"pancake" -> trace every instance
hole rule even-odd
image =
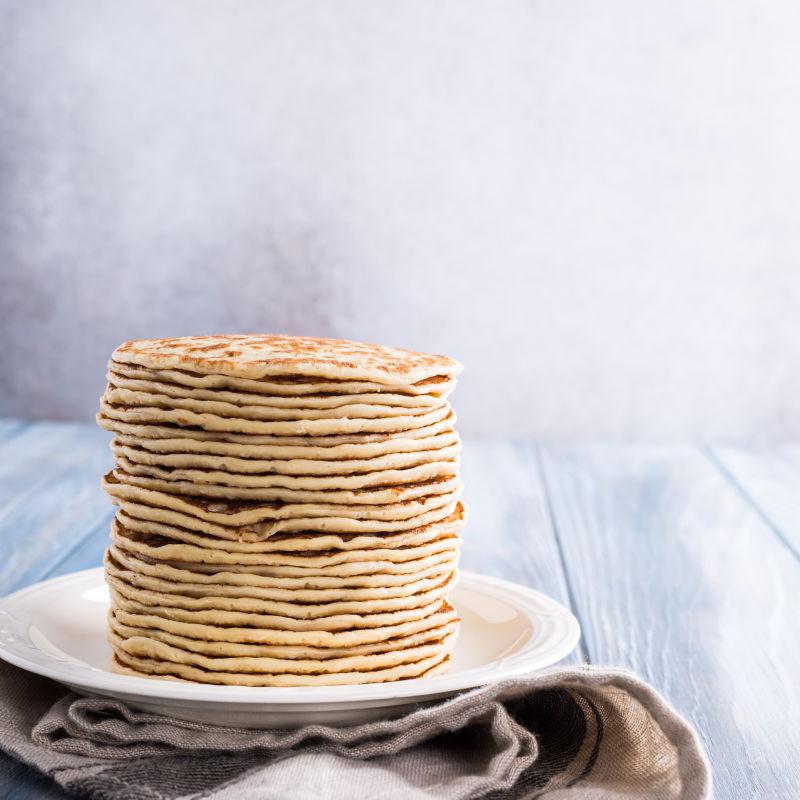
[[[228,550],[206,548],[127,530],[114,521],[112,525],[112,542],[125,550],[162,562],[187,562],[206,565],[290,567],[325,575],[323,570],[348,564],[381,565],[368,571],[373,572],[388,566],[411,562],[416,569],[423,567],[422,560],[456,551],[461,541],[456,535],[443,536],[427,542],[410,546],[343,550],[310,551],[232,552]]]
[[[207,498],[277,501],[292,503],[304,503],[385,505],[463,490],[463,482],[454,474],[446,474],[411,483],[369,487],[358,489],[302,489],[277,486],[257,489],[239,489],[211,484],[203,484],[134,475],[126,471],[124,480],[127,484],[178,495],[203,496]],[[231,492],[243,496],[230,498]]]
[[[266,627],[217,625],[173,619],[162,614],[153,614],[146,608],[138,612],[127,611],[123,608],[112,608],[112,614],[123,624],[155,629],[202,642],[220,642],[287,647],[313,647],[323,649],[340,649],[385,643],[406,636],[411,636],[453,622],[457,619],[456,612],[448,602],[444,601],[419,618],[375,628],[353,628],[343,631],[289,631]]]
[[[406,664],[386,669],[317,675],[278,674],[259,674],[255,675],[209,671],[181,664],[159,660],[139,658],[120,651],[115,651],[111,669],[117,673],[140,677],[160,677],[166,679],[228,685],[261,686],[280,686],[287,687],[376,683],[435,675],[447,669],[449,658],[448,654],[433,657],[410,664]]]
[[[446,397],[455,387],[455,375],[439,375],[414,383],[385,384],[366,381],[348,380],[333,380],[295,375],[273,376],[256,380],[219,374],[203,374],[182,369],[151,369],[130,363],[112,360],[108,363],[108,370],[125,377],[138,380],[149,380],[179,385],[195,389],[219,389],[241,392],[293,397],[318,394],[371,394],[384,392],[412,396]]]
[[[221,389],[192,388],[158,378],[147,380],[132,378],[115,370],[112,363],[106,376],[110,386],[123,390],[168,396],[175,398],[228,403],[239,407],[260,406],[271,408],[331,409],[347,405],[389,406],[399,408],[429,408],[441,405],[445,398],[440,395],[394,393],[386,391],[376,391],[342,394],[337,392],[327,393],[309,393],[296,396],[282,394],[274,395],[261,392],[250,392]]]
[[[383,456],[438,450],[442,448],[461,444],[458,435],[452,428],[445,428],[428,436],[413,438],[389,438],[381,442],[368,442],[361,444],[349,444],[316,446],[308,442],[318,441],[308,436],[309,441],[301,445],[244,443],[202,440],[191,438],[174,429],[160,429],[166,434],[163,438],[147,437],[119,432],[115,436],[112,442],[146,451],[153,454],[178,454],[239,459],[247,466],[253,466],[251,462],[262,463],[268,460],[283,461],[296,459],[315,462],[334,461],[370,460]],[[303,437],[264,437],[273,440],[283,438],[293,442]],[[250,471],[244,468],[236,471]]]
[[[408,488],[455,478],[460,470],[458,459],[421,465],[403,470],[391,470],[365,475],[333,476],[291,476],[272,474],[258,476],[263,485],[254,487],[231,482],[239,480],[229,474],[214,474],[198,471],[193,480],[184,480],[175,471],[135,464],[124,460],[112,474],[117,482],[170,493],[236,500],[266,501],[278,498],[294,499],[309,491],[315,494],[337,491],[352,492],[354,502],[362,496],[381,494],[385,496],[393,492],[398,495],[407,494],[408,498],[425,496],[420,492],[413,492]],[[230,481],[227,483],[214,483],[210,477]],[[435,490],[432,494],[443,493]]]
[[[123,638],[139,636],[162,642],[189,651],[209,656],[229,656],[262,657],[281,659],[315,659],[320,661],[351,656],[370,655],[400,650],[443,639],[446,635],[457,632],[457,620],[453,612],[451,620],[411,634],[387,639],[376,643],[337,648],[280,645],[244,644],[190,638],[151,627],[142,627],[122,622],[120,616],[123,612],[112,610],[109,614],[109,628]],[[127,615],[126,619],[131,623],[137,623],[136,615]]]
[[[143,659],[193,667],[217,673],[232,673],[250,675],[333,675],[357,672],[362,673],[388,669],[407,664],[413,664],[449,653],[454,644],[455,633],[445,633],[441,639],[418,644],[402,649],[367,655],[355,655],[325,659],[285,659],[261,656],[230,656],[226,655],[210,656],[182,648],[148,636],[138,635],[122,637],[112,628],[109,635],[109,640],[113,650],[123,658],[134,657],[140,664]]]
[[[459,487],[446,494],[435,494],[403,502],[381,505],[303,503],[232,501],[219,501],[200,496],[184,497],[140,487],[125,482],[126,474],[118,470],[104,478],[104,487],[110,496],[147,504],[159,508],[170,509],[208,521],[237,527],[269,520],[290,520],[294,522],[321,517],[350,518],[356,521],[381,520],[407,520],[426,515],[430,511],[446,506],[454,506],[459,494]]]
[[[448,357],[346,340],[272,335],[225,335],[135,340],[121,344],[112,355],[113,361],[157,369],[189,370],[198,373],[254,379],[262,379],[269,376],[310,376],[336,380],[364,380],[380,384],[406,385],[443,375],[456,377],[462,368],[458,362]]]
[[[307,459],[271,460],[179,452],[175,453],[154,452],[146,448],[123,443],[115,437],[110,446],[119,464],[135,464],[153,466],[171,470],[190,469],[220,473],[229,473],[233,476],[275,474],[304,476],[327,475],[342,476],[375,473],[418,466],[422,464],[446,462],[457,458],[461,449],[459,442],[453,442],[449,445],[428,450],[416,450],[404,453],[387,454],[367,459],[333,459],[319,460]],[[190,473],[178,473],[185,476]]]
[[[114,616],[124,623],[158,630],[205,642],[231,642],[237,644],[254,644],[258,645],[327,648],[337,649],[376,644],[411,635],[453,622],[458,617],[449,602],[445,601],[416,619],[375,627],[353,628],[342,631],[293,631],[257,626],[223,626],[176,619],[163,614],[155,614],[146,608],[136,613],[122,608],[113,609]]]
[[[273,420],[265,421],[226,416],[210,413],[202,413],[183,408],[114,404],[101,397],[100,409],[103,415],[126,422],[163,424],[170,423],[185,427],[197,427],[210,431],[253,434],[300,435],[323,435],[406,431],[424,427],[447,417],[450,412],[449,404],[445,404],[433,410],[388,417]]]
[[[203,416],[215,416],[227,419],[263,421],[287,421],[304,424],[355,418],[364,420],[386,418],[403,418],[417,416],[440,409],[449,409],[447,402],[443,400],[421,407],[401,407],[366,402],[341,404],[335,407],[281,407],[262,404],[252,405],[239,405],[229,402],[181,397],[124,389],[109,383],[102,398],[108,403],[115,406],[158,408],[169,410],[185,410]]]
[[[274,581],[255,574],[219,571],[207,573],[173,567],[167,563],[138,558],[113,544],[106,552],[105,561],[111,574],[141,588],[164,593],[179,592],[192,597],[220,596],[229,597],[248,597],[302,603],[324,603],[344,599],[363,601],[403,598],[431,590],[443,584],[455,570],[455,562],[434,566],[425,574],[415,573],[408,582],[390,586],[347,587],[338,582],[334,588],[318,589],[300,582],[291,587],[270,585]]]
[[[448,518],[457,511],[458,492],[384,506],[370,505],[359,507],[305,504],[255,503],[244,501],[213,501],[209,498],[173,495],[115,481],[107,476],[104,486],[114,502],[126,502],[129,508],[136,508],[134,515],[175,524],[241,541],[260,541],[280,532],[308,532],[377,533],[411,530]],[[317,517],[299,516],[303,513],[318,513]]]
[[[168,605],[169,597],[160,598],[155,594],[137,590],[122,583],[113,578],[107,577],[112,600],[116,607],[133,613],[150,614],[181,622],[211,625],[215,627],[251,627],[306,635],[313,642],[320,633],[344,632],[362,629],[392,627],[424,618],[440,606],[441,598],[434,597],[430,603],[411,608],[380,613],[347,613],[311,618],[297,618],[257,611],[244,611],[215,608],[189,608],[176,602],[172,605]]]
[[[103,404],[101,399],[101,410],[96,417],[98,425],[106,430],[131,435],[141,440],[140,445],[145,447],[145,441],[152,439],[166,439],[178,437],[198,442],[207,442],[245,446],[250,449],[245,451],[231,450],[232,455],[254,455],[258,457],[319,457],[312,454],[300,452],[295,456],[286,454],[284,448],[321,448],[326,452],[335,447],[353,447],[358,449],[347,454],[339,453],[332,457],[371,457],[388,452],[401,452],[401,443],[426,438],[452,429],[457,419],[452,409],[443,418],[417,428],[393,432],[316,435],[300,434],[294,436],[273,434],[238,433],[229,431],[210,431],[194,426],[179,425],[175,423],[142,423],[128,422],[105,415],[102,410]],[[261,447],[278,448],[269,453]]]
[[[169,591],[153,587],[157,580],[136,575],[119,566],[111,556],[107,556],[105,566],[106,581],[114,593],[147,606],[203,612],[238,613],[260,616],[276,624],[275,619],[315,621],[320,625],[328,625],[334,618],[358,615],[363,618],[405,612],[427,606],[434,601],[443,599],[457,579],[454,571],[437,584],[415,594],[362,600],[349,599],[349,593],[343,592],[340,599],[326,602],[310,602],[301,589],[296,592],[297,598],[285,601],[262,597],[203,594],[199,596],[185,592],[183,584],[173,584]]]
[[[327,579],[333,585],[338,580],[340,587],[350,583],[358,585],[389,585],[393,578],[395,584],[416,580],[424,573],[442,572],[449,573],[457,568],[459,539],[440,550],[413,560],[369,559],[343,561],[337,564],[325,566],[312,566],[277,564],[240,564],[214,560],[203,562],[188,562],[175,559],[162,562],[169,566],[189,569],[198,573],[217,574],[221,568],[230,573],[238,573],[249,581],[255,576],[272,580],[296,578],[298,583],[306,582],[309,587]]]
[[[127,530],[128,535],[135,533],[146,534],[175,543],[184,543],[231,553],[288,552],[298,552],[368,550],[414,546],[458,534],[465,524],[467,515],[463,506],[459,503],[454,514],[447,519],[409,530],[395,533],[366,534],[340,533],[278,533],[264,540],[253,542],[233,540],[221,526],[214,526],[210,536],[192,529],[130,515],[140,508],[150,508],[122,504],[115,518],[118,530]]]

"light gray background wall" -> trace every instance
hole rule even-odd
[[[382,2],[35,2],[0,0],[0,414],[87,418],[93,415],[108,353],[120,341],[131,337],[260,330],[352,337],[454,354],[468,365],[456,401],[465,431],[526,434],[547,438],[778,438],[800,435],[800,237],[798,191],[800,184],[800,6],[792,1],[700,1]]]

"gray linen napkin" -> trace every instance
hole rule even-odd
[[[45,679],[26,673],[0,661],[0,747],[13,756],[37,768],[78,796],[108,800],[260,800],[400,797],[404,800],[482,798],[497,800],[538,797],[591,800],[697,800],[711,796],[709,766],[692,728],[651,688],[624,671],[589,668],[554,669],[534,676],[481,688],[418,710],[402,718],[343,728],[308,726],[299,730],[250,730],[185,722],[138,712],[119,702],[97,698],[82,698]]]

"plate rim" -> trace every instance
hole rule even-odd
[[[579,622],[570,609],[545,593],[511,581],[470,571],[460,571],[457,587],[483,589],[509,603],[526,616],[559,617],[566,626],[560,646],[554,648],[546,664],[532,667],[525,663],[526,647],[496,662],[442,675],[370,684],[352,684],[335,686],[257,687],[203,684],[135,677],[89,667],[85,671],[86,677],[77,681],[59,671],[60,662],[52,658],[52,665],[44,665],[9,649],[7,644],[0,636],[0,658],[18,667],[81,691],[175,702],[186,701],[193,704],[296,705],[308,704],[334,706],[373,701],[380,702],[447,695],[506,679],[537,672],[562,660],[577,647],[581,634]],[[0,599],[0,618],[7,616],[18,620],[9,608],[30,594],[64,584],[97,578],[99,583],[104,583],[103,567],[95,567],[47,579],[22,588]]]

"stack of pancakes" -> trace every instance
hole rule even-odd
[[[346,341],[275,336],[212,336],[127,342],[113,353],[97,422],[112,433],[115,469],[104,478],[104,487],[118,507],[104,564],[112,599],[108,630],[116,672],[202,682],[259,686],[287,686],[381,682],[430,675],[446,670],[459,622],[447,598],[456,578],[460,530],[465,522],[459,466],[460,443],[448,399],[462,366],[450,358]]]

